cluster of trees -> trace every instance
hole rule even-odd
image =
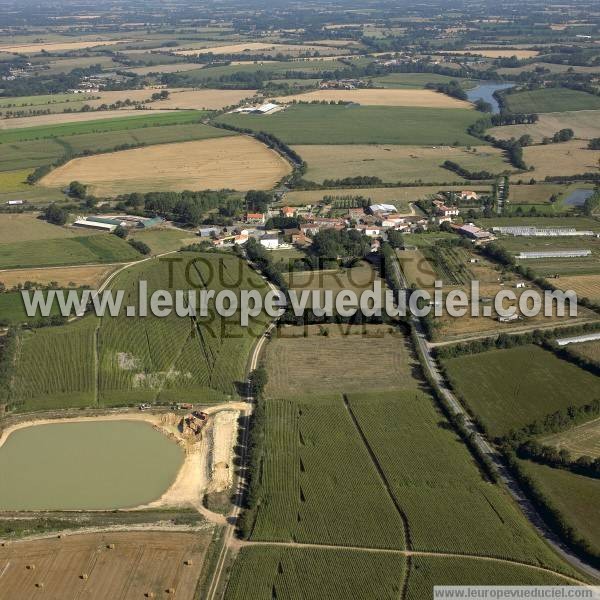
[[[367,198],[361,195],[345,195],[341,196],[335,195],[323,195],[323,202],[327,204],[332,204],[335,209],[366,208],[370,203],[370,198]]]
[[[580,475],[595,478],[600,478],[600,457],[595,459],[587,455],[582,456],[574,460],[571,454],[568,450],[542,444],[534,440],[530,440],[518,447],[517,452],[518,457],[522,459],[528,459],[538,463],[557,468],[565,469]]]
[[[329,264],[336,267],[339,259],[346,265],[349,265],[357,259],[362,258],[370,252],[371,244],[369,237],[356,230],[344,230],[326,229],[316,233],[313,237],[313,242],[310,249],[311,255],[315,256],[324,264]]]
[[[43,218],[47,221],[52,224],[59,225],[65,225],[67,222],[69,214],[67,210],[53,203],[47,206],[42,213]]]
[[[547,136],[542,139],[542,144],[546,145],[552,143],[558,143],[565,142],[571,140],[574,136],[574,131],[569,128],[565,128],[558,131],[551,137],[547,137]]]
[[[136,213],[157,215],[193,226],[201,225],[210,213],[210,221],[225,225],[230,224],[232,218],[240,213],[243,207],[240,199],[233,197],[225,190],[218,191],[196,191],[132,193],[119,196],[117,208]]]
[[[494,174],[484,170],[476,172],[470,171],[466,168],[462,167],[457,163],[451,160],[447,160],[441,165],[445,168],[456,173],[462,177],[469,180],[485,180],[494,178],[496,176]]]
[[[245,198],[246,208],[248,212],[263,213],[267,211],[273,200],[273,196],[265,191],[257,190],[250,190],[246,193]]]
[[[132,239],[127,242],[131,246],[141,254],[144,255],[149,255],[151,252],[151,248],[145,243],[139,240]]]
[[[379,177],[373,176],[363,176],[360,175],[338,179],[325,179],[322,186],[329,187],[368,187],[381,185],[383,182]]]
[[[267,279],[283,291],[287,291],[287,284],[280,270],[274,264],[269,255],[267,250],[255,238],[250,238],[246,243],[244,247],[247,258],[258,267]]]
[[[598,189],[590,196],[585,200],[583,207],[583,213],[588,216],[593,215],[598,209],[600,205],[600,189]]]
[[[450,96],[462,100],[467,100],[468,98],[466,91],[461,87],[460,83],[456,80],[452,80],[447,83],[429,83],[424,86],[428,89],[432,89]]]
[[[600,138],[594,138],[589,141],[588,145],[588,149],[595,150],[600,150]]]

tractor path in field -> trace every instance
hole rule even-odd
[[[430,551],[405,550],[354,546],[347,546],[327,544],[290,542],[250,541],[237,540],[236,543],[237,548],[268,546],[296,548],[301,549],[322,549],[351,551],[384,554],[394,554],[409,557],[415,556],[430,557],[448,558],[471,559],[515,566],[519,566],[546,573],[551,574],[564,580],[577,585],[588,585],[586,582],[553,570],[549,568],[515,560],[490,556]]]

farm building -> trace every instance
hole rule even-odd
[[[351,219],[357,220],[363,218],[365,214],[364,210],[361,206],[360,208],[352,208],[348,209],[348,218]]]
[[[289,218],[294,217],[296,213],[296,209],[292,207],[287,206],[280,208],[280,212],[283,217]]]
[[[479,200],[479,196],[475,191],[465,190],[460,192],[460,199],[464,201],[475,200]]]
[[[459,213],[459,209],[455,207],[450,207],[446,206],[443,202],[439,201],[434,201],[433,203],[436,208],[436,213],[442,217],[446,217],[457,216]]]
[[[219,232],[221,230],[217,227],[206,227],[198,230],[197,234],[201,237],[209,237],[216,236]]]
[[[112,232],[117,228],[117,225],[113,224],[99,222],[90,220],[83,218],[78,218],[73,224],[73,226],[80,227],[95,229]]]
[[[25,201],[21,200],[9,200],[9,201],[5,203],[10,206],[14,206],[23,205]]]
[[[114,225],[115,227],[122,226],[126,226],[127,222],[120,218],[116,217],[105,217],[93,216],[89,216],[84,218],[88,222],[104,224],[109,225]]]
[[[472,239],[477,240],[488,240],[491,236],[490,232],[484,230],[478,227],[471,223],[468,223],[457,228],[458,232]]]
[[[584,236],[595,236],[594,232],[589,230],[576,230],[575,228],[555,227],[539,228],[531,226],[506,226],[502,227],[493,227],[493,231],[506,235],[509,235],[521,237],[539,237]]]
[[[268,114],[279,111],[284,108],[282,106],[274,103],[269,102],[261,105],[243,107],[236,109],[232,112],[247,114]]]
[[[373,214],[379,213],[383,215],[388,215],[396,212],[396,208],[393,204],[378,203],[380,204],[369,205],[369,211]]]
[[[246,213],[245,218],[245,223],[259,224],[261,225],[265,223],[265,215],[262,213]]]
[[[152,218],[140,220],[138,223],[138,227],[145,229],[149,229],[162,224],[166,221],[161,217],[157,216]]]
[[[538,251],[522,251],[515,257],[519,259],[535,259],[558,258],[574,258],[590,256],[592,252],[588,249],[575,249],[573,250]]]
[[[277,234],[265,234],[260,240],[261,245],[268,249],[275,249],[279,247],[279,238]]]

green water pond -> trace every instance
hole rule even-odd
[[[98,421],[37,425],[13,431],[0,449],[0,510],[111,509],[132,507],[158,499],[174,481],[184,459],[184,453],[178,445],[153,428],[148,422],[124,421]]]

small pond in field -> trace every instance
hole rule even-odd
[[[564,200],[564,204],[572,206],[583,206],[586,200],[594,194],[594,190],[590,189],[574,189]]]
[[[184,460],[184,453],[177,444],[153,428],[149,423],[123,420],[107,421],[92,421],[36,425],[13,431],[0,448],[0,510],[87,509],[111,509],[132,507],[158,499],[172,484]]]
[[[466,91],[468,99],[472,102],[481,99],[492,105],[492,111],[495,115],[500,112],[500,108],[496,99],[493,95],[496,91],[514,87],[515,83],[497,82],[486,82],[480,84],[473,88]]]

